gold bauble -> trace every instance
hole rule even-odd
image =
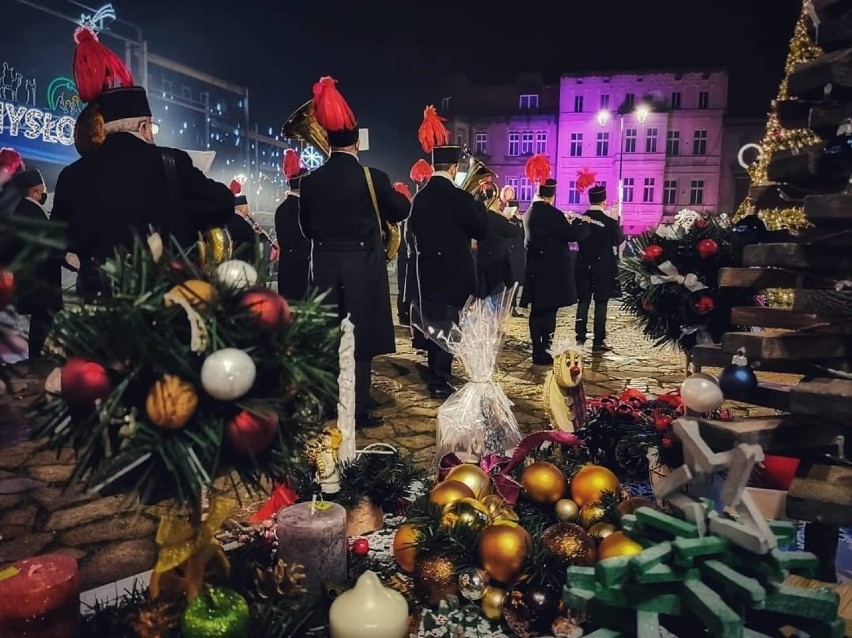
[[[448,557],[437,554],[424,554],[416,557],[413,578],[413,584],[415,592],[419,598],[431,605],[437,605],[449,596],[457,594],[457,578],[454,564]]]
[[[486,590],[480,604],[484,615],[488,619],[494,621],[498,621],[502,618],[505,598],[506,598],[506,591],[498,587],[489,586]]]
[[[602,492],[611,492],[617,495],[620,489],[620,483],[615,474],[605,467],[594,465],[584,465],[571,479],[571,491],[572,499],[581,507],[587,503],[600,500]]]
[[[446,506],[441,521],[442,524],[448,526],[457,524],[477,530],[489,525],[489,514],[487,508],[479,501],[473,498],[463,498]]]
[[[166,429],[177,429],[183,427],[195,413],[198,405],[198,396],[193,385],[174,375],[166,375],[153,384],[146,399],[146,413],[151,422]]]
[[[555,505],[555,513],[557,518],[561,521],[566,522],[570,522],[575,520],[579,513],[579,507],[575,502],[569,499],[560,499]]]
[[[524,469],[521,478],[521,482],[531,500],[541,503],[555,503],[561,499],[566,492],[567,484],[564,474],[558,467],[551,463],[544,461],[540,461],[532,464]]]
[[[196,244],[198,260],[201,265],[208,270],[212,270],[218,265],[230,259],[233,255],[233,239],[229,231],[226,227],[212,228],[200,234]]]
[[[168,298],[176,296],[182,298],[192,306],[200,310],[204,310],[207,306],[216,296],[216,289],[209,283],[205,281],[196,279],[191,279],[173,287],[166,295],[166,300],[165,304],[168,308],[175,302]]]
[[[615,532],[616,530],[615,526],[610,523],[601,521],[591,526],[588,530],[589,535],[596,539],[601,540]]]
[[[488,512],[490,524],[497,524],[503,521],[514,522],[518,521],[519,517],[512,507],[507,503],[503,497],[498,494],[490,494],[481,499],[481,502],[485,507]]]
[[[581,527],[573,523],[562,522],[545,529],[541,536],[542,542],[546,549],[562,561],[565,566],[593,566],[596,560],[596,552],[594,539]]]
[[[479,554],[481,565],[493,579],[502,583],[510,583],[517,577],[532,546],[532,541],[527,531],[518,525],[510,525],[503,524],[489,526],[482,533],[479,543]]]
[[[446,506],[463,498],[474,498],[474,494],[470,487],[459,481],[451,480],[437,484],[432,490],[429,497],[430,502],[440,506]]]
[[[602,540],[598,548],[598,559],[603,560],[614,557],[635,555],[641,553],[643,549],[642,545],[632,540],[619,530],[610,534]]]
[[[414,571],[417,551],[416,544],[419,532],[416,527],[407,523],[399,527],[394,537],[393,544],[393,556],[398,565],[405,571],[410,573]]]
[[[589,528],[600,521],[606,516],[607,512],[606,508],[598,501],[587,503],[582,507],[580,509],[577,522],[585,528]]]
[[[453,468],[447,475],[445,480],[453,480],[461,482],[468,486],[474,493],[475,499],[481,499],[491,493],[492,489],[492,482],[490,476],[481,468],[477,465],[468,463],[464,463]]]

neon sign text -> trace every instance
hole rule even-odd
[[[15,137],[21,135],[30,140],[41,140],[48,143],[70,146],[74,144],[74,137],[75,119],[68,116],[58,116],[38,109],[0,101],[0,134],[8,132],[8,136]]]

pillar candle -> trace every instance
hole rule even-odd
[[[321,594],[323,583],[330,582],[340,584],[345,583],[347,571],[346,538],[346,509],[339,504],[326,502],[295,504],[281,510],[277,517],[277,533],[279,544],[279,556],[287,562],[303,565],[306,577],[303,584],[309,594]]]
[[[401,594],[382,585],[377,575],[370,570],[361,575],[354,588],[343,593],[334,600],[329,612],[329,628],[331,638],[406,638],[409,634],[409,619],[408,604]]]
[[[4,638],[57,638],[74,635],[80,624],[79,579],[76,560],[69,556],[57,554],[51,554],[23,560],[4,568],[0,568],[0,635]]]

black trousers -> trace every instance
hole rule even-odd
[[[31,313],[30,318],[30,324],[28,341],[29,355],[30,358],[35,358],[41,355],[46,339],[53,325],[53,314],[46,310],[40,309]]]
[[[553,309],[548,309],[544,310],[537,308],[533,303],[529,319],[529,327],[533,353],[534,358],[545,355],[551,346],[556,327],[556,322],[557,310]]]
[[[452,374],[453,355],[447,352],[438,345],[433,340],[428,340],[426,343],[429,377],[428,381],[429,385],[441,385],[449,382]]]
[[[601,344],[605,341],[606,335],[607,307],[609,300],[595,301],[594,324],[594,331],[593,344]],[[591,303],[591,299],[582,299],[578,302],[575,324],[576,337],[578,342],[585,342],[586,338],[588,321],[588,316]]]
[[[369,405],[371,382],[371,373],[372,359],[355,360],[355,417],[365,417],[369,411]]]

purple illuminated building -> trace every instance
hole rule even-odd
[[[577,172],[587,166],[608,189],[611,206],[621,207],[626,234],[637,234],[686,207],[698,211],[732,212],[748,184],[745,172],[736,161],[741,144],[760,141],[763,119],[730,121],[726,119],[728,75],[723,69],[660,71],[603,74],[563,75],[558,86],[545,84],[540,76],[526,74],[509,86],[473,86],[456,76],[440,111],[450,117],[450,128],[459,143],[465,145],[498,174],[498,183],[516,186],[523,207],[532,199],[533,189],[524,176],[524,164],[530,155],[541,152],[550,156],[558,186],[556,205],[563,210],[583,211],[588,199],[576,189]],[[619,181],[623,200],[619,202]]]

